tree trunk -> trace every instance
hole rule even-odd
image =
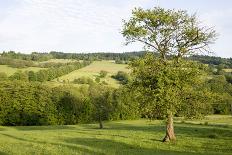
[[[174,131],[173,121],[173,117],[171,113],[169,116],[168,114],[168,117],[166,127],[166,134],[163,140],[163,142],[175,141],[176,139]]]
[[[99,128],[102,129],[103,129],[103,125],[101,117],[101,115],[99,115]]]

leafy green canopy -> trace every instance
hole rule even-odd
[[[210,93],[205,89],[204,89],[202,85],[204,83],[205,71],[204,73],[205,66],[191,61],[186,61],[182,60],[180,64],[175,61],[165,61],[165,62],[161,59],[155,57],[151,54],[149,54],[144,58],[138,59],[131,64],[133,79],[131,84],[133,89],[138,91],[140,95],[141,104],[143,104],[144,109],[149,117],[165,117],[171,113],[174,114],[183,115],[189,117],[198,117],[207,113],[206,109],[210,109],[209,106]]]
[[[141,42],[146,46],[144,47],[153,50],[151,51],[156,51],[160,54],[163,59],[165,59],[166,55],[173,55],[179,58],[188,55],[201,51],[208,51],[208,45],[213,42],[214,42],[216,34],[214,30],[200,25],[200,22],[197,21],[196,15],[188,15],[186,11],[166,10],[162,8],[156,7],[153,9],[145,10],[141,8],[135,8],[132,12],[132,16],[129,21],[124,21],[124,24],[122,32],[123,35],[126,39],[126,44],[134,42]]]

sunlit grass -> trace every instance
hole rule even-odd
[[[64,81],[64,79],[67,83],[67,81],[72,82],[73,80],[84,76],[84,77],[88,77],[94,80],[95,80],[96,77],[99,76],[100,71],[103,70],[108,72],[107,76],[103,78],[101,78],[101,81],[105,81],[109,85],[113,87],[117,87],[119,86],[119,82],[111,77],[111,76],[115,74],[119,71],[122,71],[129,72],[128,66],[124,64],[115,64],[114,61],[94,61],[93,63],[85,67],[78,70],[76,70],[70,73],[60,77],[59,78],[60,81]],[[53,82],[56,82],[57,80],[58,79],[54,79]]]
[[[105,122],[105,129],[98,129],[98,124],[69,125],[67,126],[43,126],[21,127],[0,127],[0,149],[2,153],[11,154],[68,154],[66,155],[75,154],[94,154],[92,155],[105,154],[109,155],[118,154],[132,154],[130,155],[143,154],[145,155],[150,154],[182,154],[180,155],[188,154],[192,154],[196,155],[201,154],[213,154],[218,155],[222,154],[229,155],[232,151],[232,126],[228,124],[227,126],[218,126],[213,124],[207,125],[191,124],[191,122],[185,123],[175,123],[175,129],[177,140],[175,143],[162,143],[161,141],[165,133],[165,125],[163,121],[136,120],[134,121],[121,121]],[[224,123],[231,122],[231,117],[225,117]],[[212,116],[210,119],[214,119]]]
[[[21,72],[28,71],[32,71],[36,72],[42,69],[46,69],[47,68],[32,67],[20,68],[16,68],[10,67],[7,65],[0,65],[0,72],[3,72],[7,74],[7,76],[11,76],[13,74],[18,71],[23,71]]]
[[[222,69],[226,72],[232,72],[232,69]]]

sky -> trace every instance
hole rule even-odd
[[[213,56],[232,57],[232,43],[231,39],[232,33],[232,0],[146,0],[0,0],[0,51],[7,51],[12,50],[23,53],[56,51],[79,53],[90,52],[123,52],[144,50],[141,44],[132,44],[128,46],[124,45],[124,39],[120,33],[123,19],[130,19],[131,11],[134,7],[141,7],[147,9],[159,6],[168,9],[179,9],[186,10],[191,14],[196,12],[199,19],[203,24],[214,28],[219,35],[214,45],[210,46],[213,53],[214,52]]]

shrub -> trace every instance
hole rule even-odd
[[[81,77],[76,79],[74,79],[73,83],[78,84],[90,84],[88,85],[94,84],[94,82],[91,78],[87,77],[83,77],[85,76]]]
[[[100,73],[100,78],[102,78],[106,77],[106,76],[108,72],[103,70],[101,70]]]
[[[2,72],[0,72],[0,81],[4,81],[7,80],[7,76],[6,73]]]
[[[100,78],[98,77],[96,77],[95,80],[95,82],[99,83],[100,82]]]
[[[214,139],[218,138],[218,135],[215,133],[208,135],[209,138]]]
[[[113,78],[119,81],[123,84],[127,84],[129,82],[130,78],[128,74],[128,73],[122,71],[118,71],[118,73],[117,74],[112,76]]]

